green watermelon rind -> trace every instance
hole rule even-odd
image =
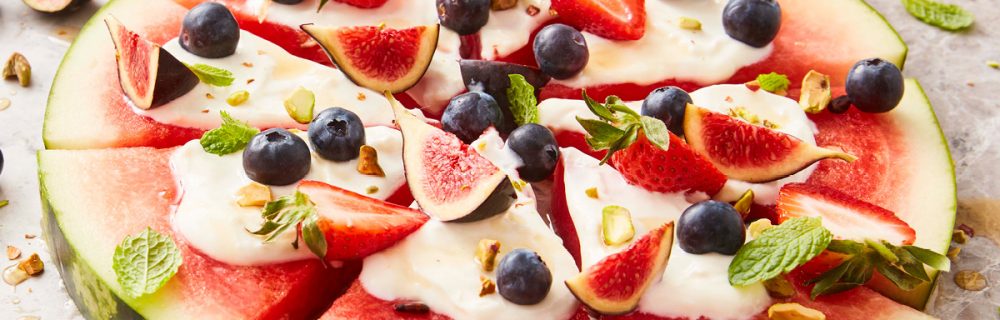
[[[897,65],[900,70],[903,70],[905,65],[906,59],[908,55],[909,50],[908,46],[902,37],[898,32],[886,18],[875,8],[870,4],[863,0],[857,1],[865,6],[876,16],[891,30],[898,40],[903,49],[899,56],[895,59],[891,59],[893,63]],[[935,124],[937,120],[935,115]],[[923,91],[921,88],[921,94]],[[950,152],[949,155],[950,158]]]

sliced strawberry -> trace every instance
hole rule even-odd
[[[315,204],[320,217],[318,224],[320,229],[325,235],[328,247],[326,260],[349,260],[363,258],[393,245],[418,229],[429,219],[420,211],[371,198],[321,182],[307,180],[300,183],[297,189],[307,195]]]
[[[645,0],[551,0],[551,6],[559,15],[561,21],[578,29],[612,40],[636,40],[643,37],[645,29],[646,21]]]
[[[726,182],[726,176],[718,170],[703,156],[694,152],[685,142],[670,132],[670,142],[668,150],[663,150],[652,144],[644,134],[640,133],[637,140],[627,148],[614,153],[610,160],[611,165],[617,169],[628,182],[651,191],[662,192],[699,191],[704,192],[711,196],[719,192]]]
[[[351,5],[360,8],[376,8],[380,7],[385,4],[389,0],[335,0],[335,1]]]
[[[885,240],[891,243],[908,245],[913,243],[915,239],[915,230],[896,216],[893,212],[873,204],[859,200],[841,192],[826,187],[796,183],[786,185],[780,190],[777,202],[777,209],[780,222],[799,217],[822,217],[822,223],[836,238],[854,240],[874,239]]]

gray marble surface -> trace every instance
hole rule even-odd
[[[980,234],[992,234],[993,239],[998,239],[1000,225],[994,215],[1000,208],[1000,142],[996,142],[1000,125],[1000,70],[988,68],[986,60],[1000,60],[1000,11],[995,0],[948,0],[966,7],[977,15],[976,25],[964,33],[947,33],[923,24],[909,16],[897,0],[869,0],[898,30],[910,47],[905,74],[920,80],[933,104],[952,149],[958,175],[959,223],[968,222],[977,227]],[[30,11],[17,0],[0,0],[0,58],[5,59],[15,50],[24,53],[32,63],[33,79],[30,88],[22,88],[10,81],[0,82],[0,99],[11,99],[11,107],[0,112],[0,144],[5,156],[5,167],[0,179],[0,199],[10,199],[12,204],[0,209],[0,249],[11,244],[27,254],[38,252],[47,265],[52,265],[41,237],[29,238],[40,233],[40,210],[35,155],[42,147],[41,132],[45,104],[50,84],[59,62],[77,29],[104,1],[99,0],[72,15],[57,17],[44,16]],[[982,292],[968,292],[955,287],[949,273],[941,278],[942,291],[932,313],[944,319],[997,319],[1000,305],[1000,286],[991,286],[1000,279],[1000,251],[995,242],[985,237],[976,237],[964,250],[957,262],[956,270],[982,270],[992,285]],[[58,273],[51,270],[39,277],[32,279],[15,288],[0,284],[0,320],[34,316],[44,319],[68,319],[79,318],[76,308],[63,290]],[[4,266],[14,263],[3,259]]]

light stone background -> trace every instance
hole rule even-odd
[[[993,0],[947,0],[963,6],[976,14],[977,23],[971,30],[961,33],[947,33],[921,23],[908,15],[898,0],[869,0],[897,29],[910,47],[905,74],[920,80],[934,105],[952,149],[958,175],[959,221],[973,225],[979,234],[992,234],[993,239],[1000,239],[1000,220],[995,212],[1000,210],[1000,143],[996,141],[1000,125],[1000,71],[986,66],[986,60],[1000,60],[1000,9]],[[13,101],[9,109],[0,112],[0,144],[6,160],[0,180],[0,199],[10,199],[12,204],[0,210],[0,251],[7,245],[18,246],[25,255],[38,252],[48,266],[52,266],[45,244],[40,237],[30,239],[25,235],[40,235],[40,206],[35,155],[42,147],[41,133],[46,97],[59,62],[79,26],[105,1],[100,0],[71,15],[52,17],[31,12],[18,0],[0,0],[0,59],[6,59],[14,50],[24,53],[32,64],[33,78],[30,88],[21,88],[11,81],[0,82],[0,98]],[[946,319],[999,319],[1000,287],[992,284],[1000,282],[1000,251],[995,242],[983,237],[976,237],[961,254],[955,270],[981,270],[992,285],[982,292],[969,292],[956,288],[949,273],[941,277],[942,290],[932,313]],[[51,270],[14,288],[0,283],[0,319],[31,319],[36,316],[42,319],[69,319],[81,318],[62,287],[58,273]],[[3,266],[14,263],[0,257]],[[80,78],[81,85],[91,80]]]

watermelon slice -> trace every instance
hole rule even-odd
[[[183,238],[173,232],[170,221],[172,207],[178,200],[179,192],[172,177],[168,159],[172,149],[126,148],[121,149],[82,151],[42,151],[39,155],[39,172],[43,203],[45,207],[44,225],[46,240],[56,257],[57,265],[70,294],[84,315],[92,319],[125,318],[185,319],[294,319],[311,317],[321,313],[332,300],[344,290],[360,269],[358,263],[348,263],[338,268],[324,267],[317,259],[256,267],[228,265],[209,258],[187,244]],[[139,233],[148,226],[163,234],[173,237],[181,250],[184,262],[176,275],[156,293],[136,299],[125,296],[116,281],[111,259],[116,246],[126,235]]]

